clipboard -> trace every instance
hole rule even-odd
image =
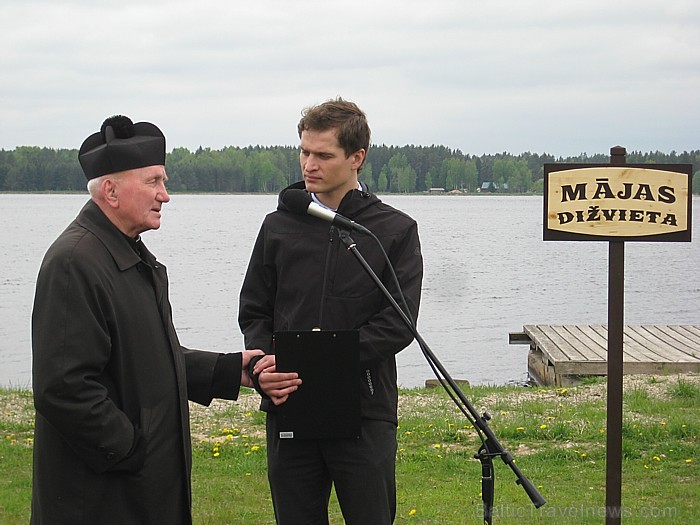
[[[274,344],[277,371],[298,372],[303,384],[287,398],[285,403],[277,407],[279,439],[321,439],[358,438],[360,434],[360,397],[359,332],[355,330],[313,330],[309,331],[282,331],[274,333]]]

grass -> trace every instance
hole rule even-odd
[[[605,442],[606,436],[605,381],[588,381],[580,386],[564,388],[464,387],[465,393],[479,411],[488,410],[492,417],[490,425],[506,449],[512,453],[520,469],[537,486],[549,503],[535,510],[509,467],[495,459],[496,482],[494,524],[597,524],[605,522]],[[700,523],[700,509],[696,494],[700,485],[698,462],[700,427],[700,375],[626,377],[624,394],[622,518],[625,524],[672,523]],[[480,465],[473,457],[480,444],[473,428],[441,390],[414,389],[401,391],[397,465],[397,524],[482,524]],[[208,409],[192,406],[194,523],[217,525],[240,523],[259,524],[274,523],[266,476],[264,418],[256,408],[257,398],[253,395],[243,395],[240,403],[216,402]],[[0,391],[0,524],[28,523],[31,494],[31,395],[27,391]],[[331,500],[331,524],[343,523],[335,497]]]

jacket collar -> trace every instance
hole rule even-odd
[[[124,234],[112,223],[94,201],[90,200],[85,205],[80,212],[76,220],[78,223],[96,236],[110,253],[120,271],[123,271],[134,266],[142,260],[130,245],[128,240]]]
[[[376,195],[369,192],[368,186],[360,181],[361,189],[355,189],[348,191],[341,201],[339,206],[337,212],[347,217],[352,218],[356,216],[368,207],[381,201]],[[283,202],[282,198],[285,192],[292,190],[305,190],[305,184],[303,180],[292,184],[280,192],[278,199],[278,210],[287,210],[286,206]]]

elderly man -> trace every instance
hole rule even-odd
[[[173,326],[166,269],[146,248],[138,234],[160,227],[162,205],[170,199],[165,187],[165,137],[155,125],[145,122],[134,123],[125,116],[107,118],[100,131],[87,137],[79,151],[79,159],[86,176],[91,199],[47,251],[38,276],[32,321],[33,383],[36,417],[32,514],[32,524],[191,524],[191,460],[188,399],[208,406],[213,397],[237,399],[240,384],[251,386],[246,367],[254,352],[224,354],[183,348]]]

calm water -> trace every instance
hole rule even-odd
[[[411,214],[419,223],[425,262],[423,296],[418,325],[420,333],[454,378],[470,380],[474,384],[499,384],[526,379],[527,345],[508,345],[508,333],[530,323],[607,323],[608,244],[603,242],[542,242],[542,197],[450,196],[384,196],[383,200]],[[177,195],[165,206],[161,230],[144,234],[144,241],[169,270],[175,321],[183,345],[220,352],[241,350],[242,340],[236,321],[239,290],[257,231],[264,215],[276,206],[276,196],[214,196]],[[36,274],[45,251],[88,199],[82,195],[0,195],[0,264],[0,385],[31,386],[30,320]],[[695,226],[692,243],[626,243],[625,321],[629,323],[700,323],[700,246],[698,238],[700,200],[696,195],[693,204]],[[407,387],[420,385],[433,374],[415,343],[399,355],[399,383]]]

